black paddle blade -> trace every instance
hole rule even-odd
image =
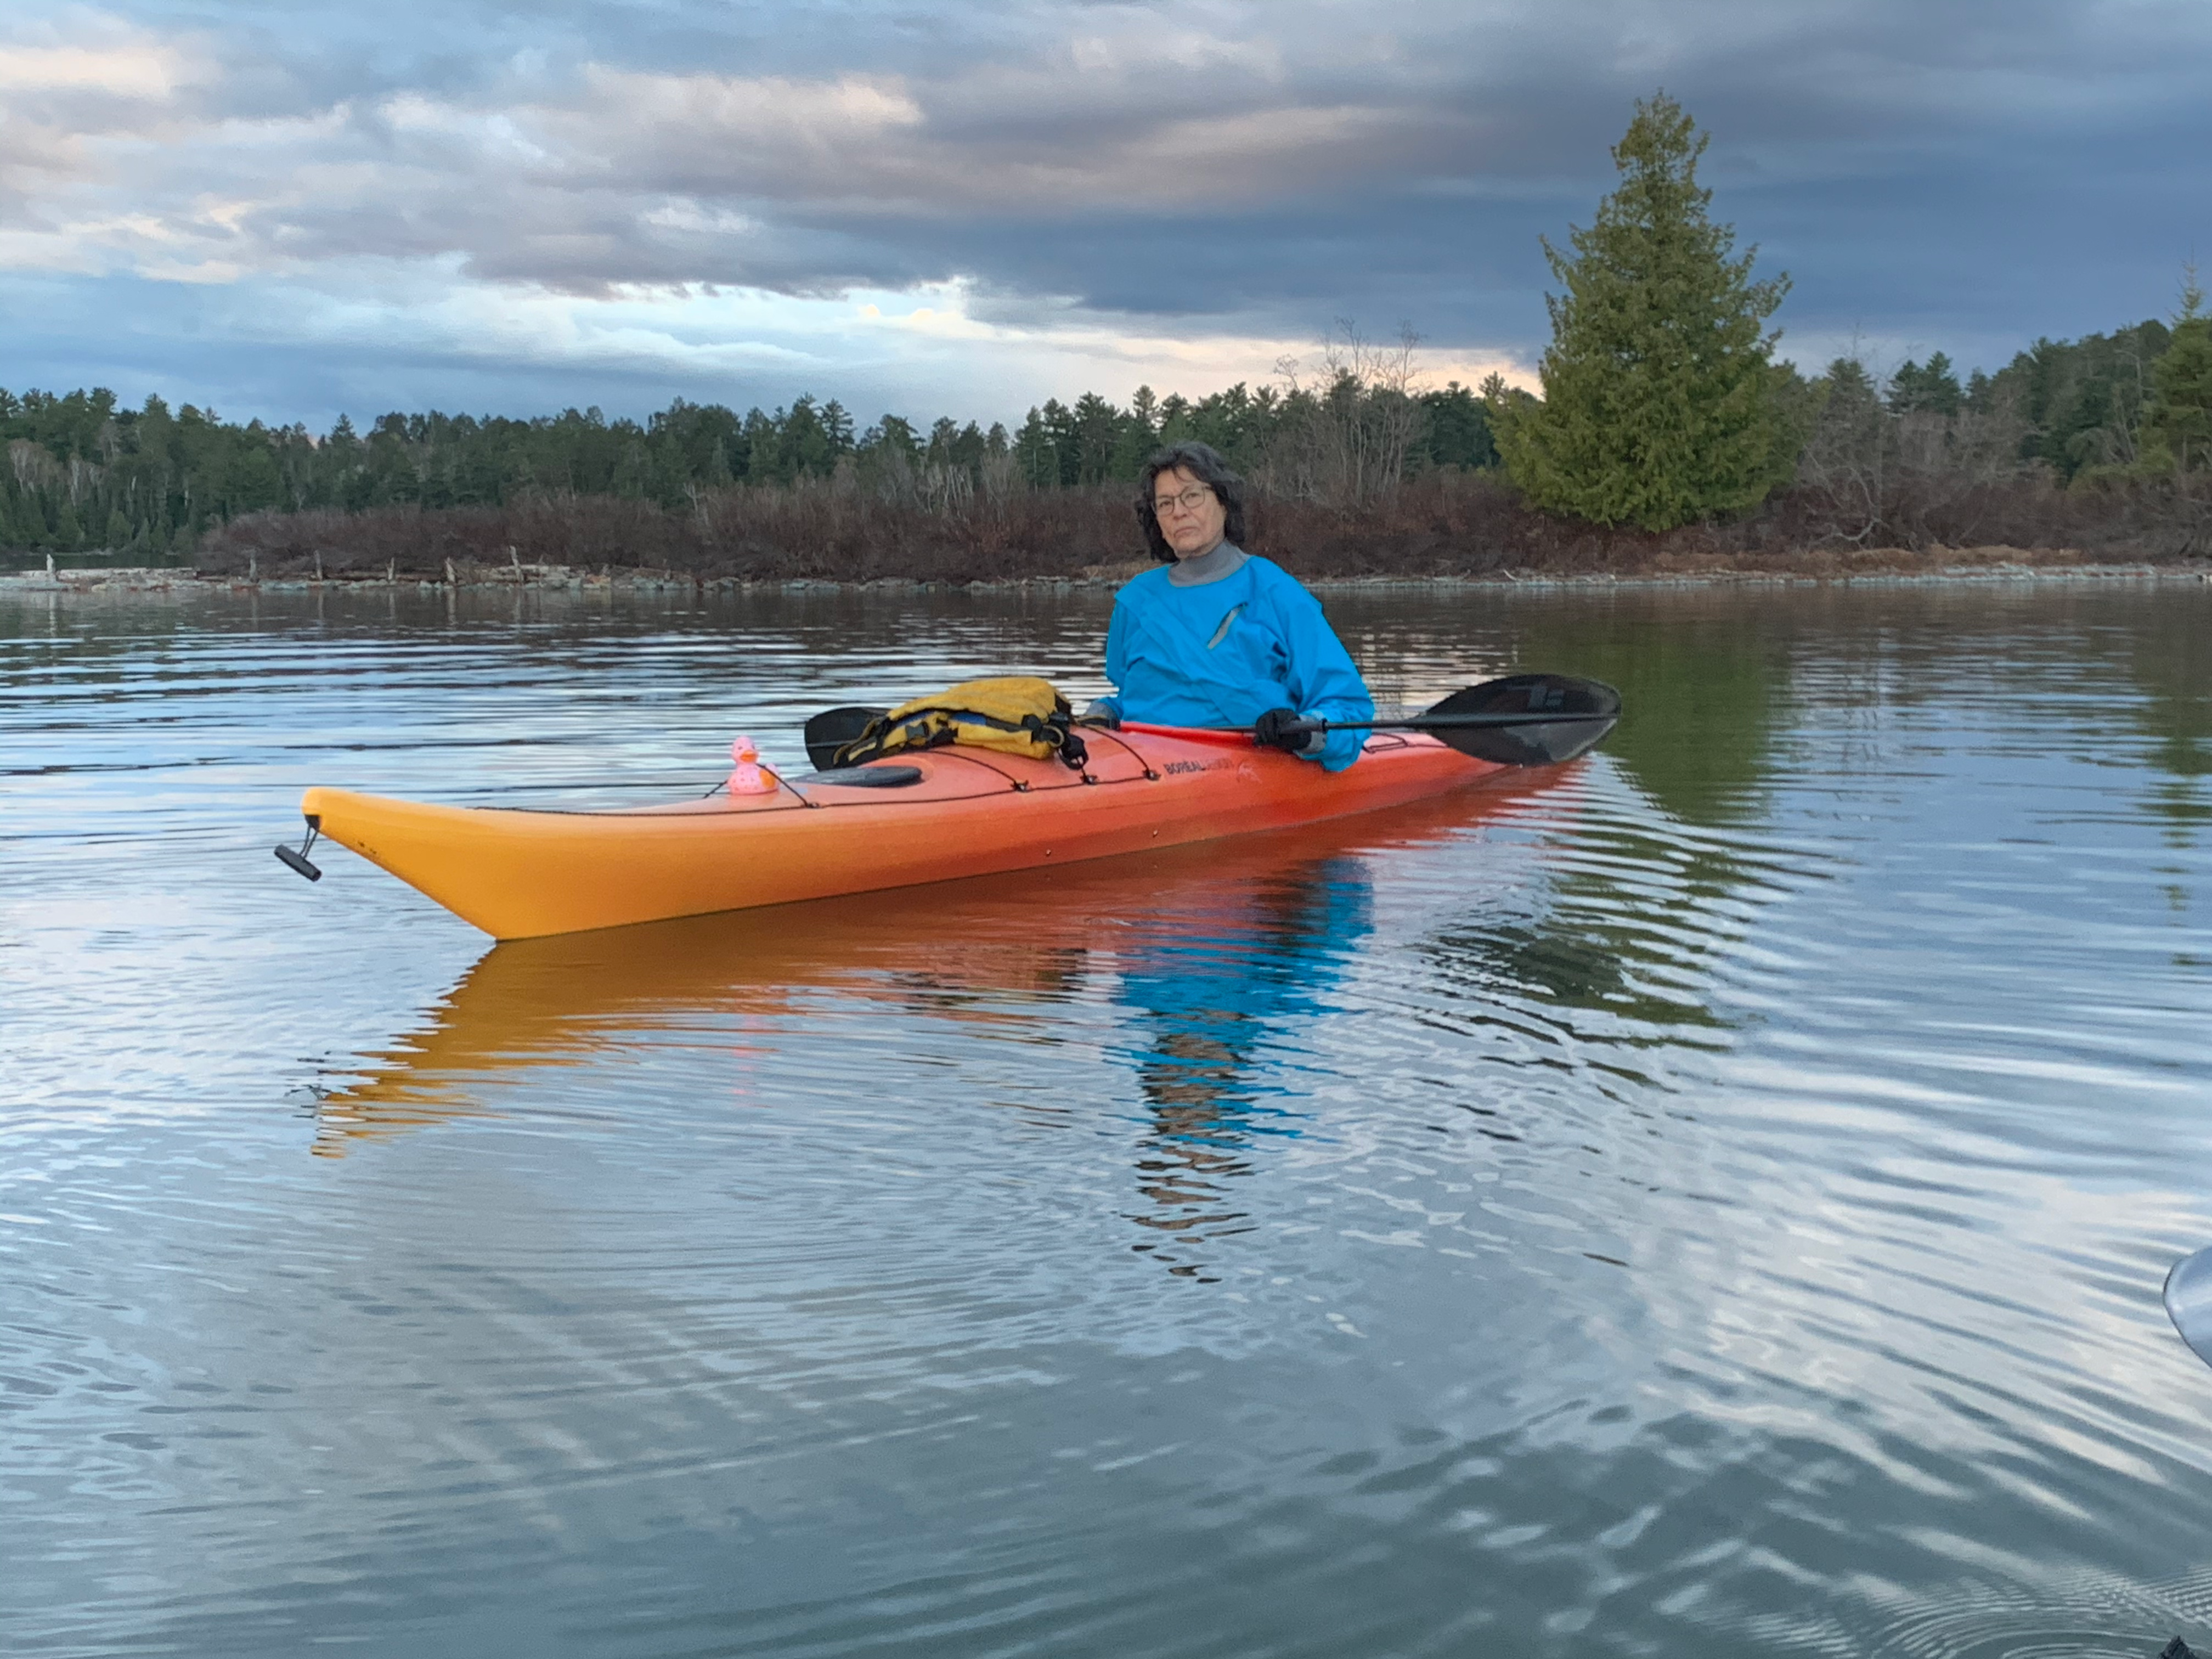
[[[889,711],[880,708],[851,706],[826,710],[809,719],[803,728],[804,742],[811,764],[819,772],[834,769],[837,750],[860,737],[869,723]]]
[[[2212,1248],[2181,1259],[2169,1272],[2163,1290],[2163,1304],[2174,1326],[2190,1349],[2208,1364],[2212,1365]]]
[[[1618,690],[1604,683],[1562,675],[1534,673],[1507,677],[1462,690],[1425,711],[1420,717],[1558,713],[1558,718],[1486,727],[1424,727],[1455,750],[1478,758],[1513,765],[1557,765],[1581,756],[1607,735],[1618,720],[1622,702]]]

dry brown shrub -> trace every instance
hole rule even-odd
[[[210,574],[308,575],[320,564],[325,575],[441,580],[448,560],[465,580],[526,564],[594,570],[658,570],[696,579],[972,581],[1051,579],[1131,573],[1146,563],[1127,485],[1050,491],[977,491],[931,507],[919,491],[900,501],[823,481],[793,488],[747,487],[705,494],[681,509],[610,496],[537,496],[500,507],[252,514],[208,532],[198,550],[198,568]],[[1261,496],[1252,503],[1248,545],[1304,576],[1343,578],[1662,574],[1709,569],[1825,574],[1852,568],[1925,568],[1963,545],[2112,562],[2200,556],[2212,546],[2212,504],[2172,484],[2133,483],[2063,490],[2041,475],[1916,482],[1910,470],[1888,480],[1872,525],[1842,532],[1834,495],[1802,482],[1741,520],[1656,533],[1589,525],[1535,512],[1496,473],[1431,472],[1363,507]]]

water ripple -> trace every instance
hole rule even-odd
[[[580,803],[711,784],[738,730],[789,766],[807,713],[987,672],[1039,672],[1091,696],[1105,614],[1099,597],[801,595],[739,602],[412,597],[0,610],[0,1527],[10,1651],[294,1653],[325,1641],[465,1654],[1623,1654],[2149,1655],[2173,1632],[2212,1646],[2212,1590],[2192,1542],[2212,1518],[2212,1379],[2166,1330],[2156,1294],[2166,1262],[2203,1243],[2212,1021],[2212,685],[2203,593],[1778,593],[1329,599],[1382,696],[1417,705],[1519,662],[1620,683],[1631,717],[1570,777],[1341,824],[1015,878],[497,947],[346,857],[310,889],[269,858],[308,781],[448,799]]]

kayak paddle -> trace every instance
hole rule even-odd
[[[2185,1342],[2199,1358],[2212,1365],[2212,1247],[2180,1260],[2171,1268],[2163,1286],[2162,1299],[2169,1317]]]
[[[1291,730],[1407,730],[1429,732],[1463,754],[1508,765],[1559,764],[1580,756],[1607,736],[1619,719],[1622,702],[1617,690],[1601,682],[1553,674],[1521,674],[1486,682],[1457,691],[1418,715],[1401,720],[1359,722],[1304,721]],[[833,765],[836,750],[858,737],[870,722],[886,710],[849,705],[818,713],[805,723],[803,738],[811,763],[820,769]],[[1250,727],[1223,728],[1249,732]]]
[[[1474,757],[1513,765],[1556,765],[1579,757],[1607,736],[1619,720],[1622,701],[1615,688],[1597,681],[1551,674],[1521,674],[1489,681],[1456,692],[1419,714],[1404,719],[1362,721],[1300,721],[1289,731],[1405,730],[1431,733],[1452,748]]]

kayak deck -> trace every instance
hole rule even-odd
[[[884,763],[920,771],[915,783],[885,789],[805,777],[781,781],[775,793],[588,811],[445,806],[313,787],[301,808],[323,836],[349,848],[498,939],[523,939],[1053,866],[1322,820],[1402,804],[1513,769],[1467,757],[1422,735],[1376,734],[1357,764],[1339,774],[1218,733],[1133,726],[1117,732],[1085,729],[1091,757],[1083,769],[967,747],[901,753]]]

